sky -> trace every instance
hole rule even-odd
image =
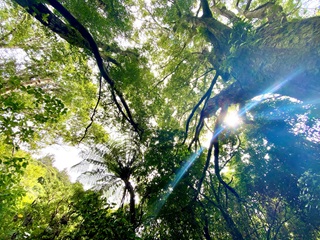
[[[57,169],[61,171],[65,169],[67,170],[69,175],[72,182],[75,182],[80,174],[74,171],[71,171],[71,167],[81,161],[81,159],[79,156],[80,151],[82,150],[81,147],[70,146],[66,145],[61,145],[55,144],[42,149],[38,156],[37,154],[36,157],[38,158],[49,154],[50,155],[54,155],[55,160],[53,164]]]

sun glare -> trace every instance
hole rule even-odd
[[[229,127],[235,128],[236,127],[242,123],[242,121],[237,112],[235,111],[232,111],[228,112],[226,117],[225,118],[224,123]]]

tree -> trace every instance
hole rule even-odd
[[[319,116],[316,99],[319,91],[319,16],[303,17],[298,1],[216,1],[203,0],[197,1],[106,1],[102,0],[82,2],[68,0],[60,1],[14,0],[14,6],[21,5],[17,12],[23,16],[28,12],[31,25],[43,30],[41,41],[71,47],[96,63],[100,77],[96,78],[99,94],[89,125],[96,119],[102,133],[95,131],[91,142],[106,142],[103,130],[106,126],[124,133],[134,134],[140,142],[143,156],[138,174],[143,180],[137,181],[139,193],[142,199],[142,216],[149,219],[148,209],[155,198],[165,199],[162,209],[150,222],[138,222],[136,232],[142,231],[141,236],[161,238],[178,238],[179,234],[185,238],[206,239],[282,239],[307,238],[316,239],[319,234],[317,218],[313,218],[319,194],[316,185],[319,180],[314,170],[318,168]],[[245,125],[234,131],[227,128],[224,121],[231,107],[238,109]],[[107,158],[106,167],[115,165],[119,167],[115,172],[122,181],[129,180],[121,177],[125,164],[114,164],[114,155]],[[193,153],[200,156],[196,165],[185,167],[183,159]],[[206,150],[203,145],[206,128],[214,134]],[[13,35],[9,24],[6,30],[6,42]],[[131,223],[135,222],[134,205],[130,205]],[[166,189],[168,180],[173,181],[175,188]],[[180,217],[175,211],[189,209]],[[259,119],[259,115],[268,116],[268,119]],[[187,132],[184,136],[180,135],[182,128]],[[172,226],[174,220],[177,224]]]
[[[134,228],[137,224],[136,213],[136,195],[134,187],[134,178],[135,172],[141,163],[140,159],[141,155],[138,148],[134,146],[131,142],[127,141],[122,144],[114,142],[105,143],[104,145],[99,145],[95,146],[91,150],[82,153],[83,160],[72,168],[79,169],[82,173],[80,179],[85,182],[87,180],[93,184],[93,188],[107,192],[121,186],[123,190],[121,202],[121,207],[123,208],[127,192],[129,195],[129,202],[130,222]]]
[[[210,100],[205,110],[204,115],[214,114],[219,102],[242,103],[262,93],[269,87],[284,81],[286,82],[285,86],[273,90],[273,92],[282,94],[302,100],[314,97],[318,90],[317,81],[318,77],[316,69],[319,57],[313,50],[319,46],[317,32],[312,30],[317,29],[319,22],[319,17],[297,20],[291,20],[284,8],[291,11],[294,6],[289,9],[290,2],[281,4],[273,2],[268,2],[257,7],[251,7],[251,1],[246,2],[238,1],[233,8],[238,10],[238,15],[227,9],[224,2],[216,2],[200,1],[200,7],[196,14],[191,11],[197,2],[190,1],[186,3],[178,2],[169,5],[158,3],[153,10],[155,15],[161,12],[165,15],[158,20],[163,21],[162,25],[168,24],[175,31],[168,31],[172,38],[186,44],[190,43],[197,34],[194,30],[201,30],[202,36],[208,44],[203,44],[203,55],[225,82],[232,78],[236,81],[219,94]],[[43,24],[71,43],[92,52],[96,59],[101,73],[113,90],[120,98],[125,110],[121,112],[134,127],[135,124],[119,90],[115,90],[115,83],[105,71],[99,49],[100,39],[96,43],[93,37],[87,30],[66,8],[56,1],[47,2],[69,22],[69,26],[62,22],[59,15],[53,13],[43,4],[36,1],[16,1]],[[85,7],[104,10],[108,9],[107,4],[101,1],[96,5],[91,5]],[[228,19],[228,24],[225,24],[213,17],[213,10]],[[189,35],[189,39],[183,39],[183,36],[179,40],[179,35]],[[106,46],[101,47],[116,52],[116,49]],[[210,45],[213,47],[210,53],[207,49]],[[93,29],[91,34],[96,34],[97,29]],[[199,10],[202,10],[202,14],[199,18]],[[257,20],[253,23],[248,22],[253,19]],[[246,18],[247,22],[239,19]],[[217,106],[211,110],[210,106]],[[45,13],[48,17],[43,19]],[[302,86],[301,82],[307,85]],[[70,4],[70,8],[75,6]]]

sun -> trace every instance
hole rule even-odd
[[[235,111],[229,111],[226,116],[224,122],[228,127],[234,128],[238,126],[242,123],[242,120],[238,114],[237,111],[233,110]]]

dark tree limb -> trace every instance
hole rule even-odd
[[[212,144],[214,147],[214,167],[215,173],[220,183],[227,189],[240,201],[240,197],[236,191],[228,184],[223,180],[220,173],[219,160],[219,136],[222,130],[222,123],[224,120],[227,113],[229,104],[227,102],[223,103],[222,102],[221,110],[220,114],[216,121],[214,133],[212,139],[210,143],[211,150],[210,155],[212,151]],[[208,153],[209,155],[209,151],[208,149]]]
[[[54,32],[71,44],[78,47],[84,48],[90,50],[90,45],[81,35],[77,30],[70,26],[68,26],[49,10],[44,4],[38,3],[33,0],[14,0],[21,6],[31,15],[37,19],[40,23]]]
[[[130,223],[132,224],[133,228],[134,229],[136,225],[136,215],[135,210],[136,212],[135,205],[135,192],[133,187],[130,181],[129,180],[125,180],[125,186],[129,193],[130,197],[129,210],[130,208]]]
[[[226,101],[227,102],[220,103],[221,109],[220,115],[218,117],[215,124],[215,128],[214,131],[208,150],[206,162],[204,167],[203,172],[198,184],[197,189],[197,194],[195,197],[196,199],[200,192],[204,180],[209,166],[212,153],[214,147],[214,167],[215,173],[220,183],[227,189],[240,201],[240,197],[236,191],[228,184],[223,180],[220,173],[219,160],[219,136],[222,130],[222,122],[223,122],[228,110],[229,103]]]
[[[245,8],[245,11],[248,11],[250,7],[252,0],[248,0]]]
[[[188,186],[193,189],[196,193],[196,195],[200,194],[204,199],[208,201],[209,205],[210,204],[219,210],[222,216],[226,223],[227,228],[229,232],[234,240],[242,240],[244,239],[241,233],[236,224],[229,213],[227,209],[224,208],[221,204],[220,199],[217,198],[217,192],[216,194],[214,190],[214,196],[216,199],[216,201],[213,200],[211,196],[210,197],[203,193],[199,192],[198,191],[194,186],[190,185]],[[198,198],[194,198],[195,201]],[[202,203],[199,200],[200,204]]]
[[[209,167],[211,157],[213,148],[213,144],[211,142],[210,145],[208,149],[207,157],[205,165],[203,169],[203,171],[200,179],[199,180],[197,187],[197,191],[195,197],[194,197],[195,199],[199,197],[198,196],[201,192],[201,188],[204,180],[206,176],[206,173]]]
[[[201,0],[201,5],[203,13],[202,18],[212,18],[213,16],[209,6],[209,4],[207,0]]]
[[[89,45],[89,50],[90,48],[97,62],[98,67],[103,77],[112,88],[114,88],[115,84],[113,80],[111,79],[106,70],[97,45],[91,34],[88,31],[74,16],[57,1],[55,0],[48,0],[51,6],[55,8],[71,25],[74,29],[77,29],[80,34],[81,34],[82,38],[87,40]]]
[[[196,142],[196,147],[197,149],[197,144],[199,141],[199,136],[202,129],[204,125],[204,119],[200,113],[200,118],[197,125],[195,130],[195,134],[189,145],[188,149],[190,150],[194,142],[195,144]],[[206,103],[208,99],[208,97],[205,102]]]
[[[225,162],[221,168],[222,169],[227,165],[238,152],[241,145],[241,140],[239,136],[237,134],[237,137],[238,143],[236,147],[233,151],[229,157]]]
[[[189,129],[190,122],[192,119],[196,111],[203,102],[204,100],[205,102],[203,109],[207,109],[206,108],[206,105],[208,100],[209,100],[212,90],[219,76],[218,72],[217,71],[212,81],[211,82],[210,86],[206,92],[195,106],[192,110],[187,120],[186,125],[185,140],[184,138],[183,144],[186,141]],[[199,124],[202,120],[203,122],[203,118],[200,117]],[[194,141],[198,139],[197,138],[195,135],[194,140]],[[203,115],[202,112],[203,110],[201,112],[201,116]],[[199,134],[199,132],[196,132],[196,134]]]
[[[90,50],[94,56],[96,60],[99,69],[102,76],[105,80],[110,86],[113,100],[122,115],[131,125],[137,133],[141,136],[143,131],[134,120],[128,105],[123,96],[122,92],[117,89],[113,80],[109,75],[106,69],[99,51],[97,44],[87,29],[66,9],[56,0],[48,0],[49,4],[55,9],[69,22],[72,27],[68,26],[52,13],[45,5],[36,3],[34,0],[16,0],[17,3],[23,7],[38,20],[45,26],[49,27],[53,31],[57,33],[71,44]]]
[[[86,49],[91,51],[90,46],[87,40],[83,38],[79,32],[72,25],[68,25],[64,22],[47,8],[45,4],[38,3],[34,0],[13,0],[25,9],[28,13],[34,17],[43,25],[47,27],[69,43],[75,46]],[[108,45],[104,43],[97,42],[98,47],[102,49],[103,51],[110,52],[123,55],[124,56],[134,56],[138,57],[138,54],[136,52],[129,50],[123,50],[119,47],[115,45]],[[108,56],[103,56],[108,61],[115,63],[116,60]]]
[[[207,215],[206,205],[205,207],[204,205],[200,200],[199,203],[202,209],[202,215],[204,219],[203,233],[206,240],[212,240],[211,236],[210,235],[209,223],[209,219]]]
[[[219,210],[222,216],[226,222],[227,229],[228,229],[230,234],[232,235],[232,239],[237,240],[242,240],[244,239],[241,233],[236,224],[227,210],[226,210],[218,203],[217,203],[211,199],[211,198],[206,195],[201,193],[201,197],[202,195],[208,202]]]
[[[213,149],[214,147],[214,167],[215,173],[220,183],[227,189],[236,196],[236,197],[239,201],[240,198],[237,192],[228,184],[223,180],[220,174],[219,161],[219,136],[222,130],[222,123],[227,113],[228,107],[229,106],[227,102],[226,103],[222,103],[221,107],[221,111],[216,121],[214,132],[212,137],[210,143],[208,150],[206,162],[200,179],[197,188],[197,193],[195,197],[196,199],[201,191],[201,188],[204,180],[206,176],[206,173],[209,167],[211,157]]]
[[[96,60],[99,69],[102,76],[111,87],[111,91],[115,93],[111,96],[113,96],[113,100],[116,104],[122,115],[133,127],[136,132],[141,136],[142,130],[134,120],[132,116],[131,111],[124,98],[122,93],[116,88],[115,83],[111,78],[108,73],[105,67],[97,45],[91,34],[88,31],[75,17],[56,0],[48,0],[51,6],[55,8],[71,25],[79,31],[83,38],[88,41],[92,52]],[[118,101],[117,97],[119,98],[121,103],[125,110],[123,111]]]

